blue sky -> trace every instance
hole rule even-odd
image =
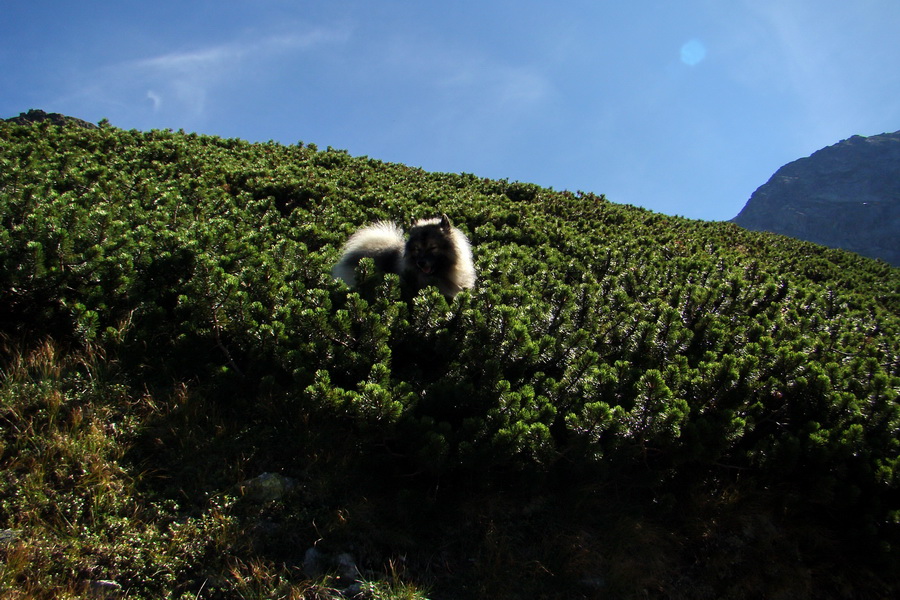
[[[33,0],[5,4],[0,21],[0,118],[37,108],[129,129],[169,128],[257,141],[304,142],[436,171],[460,172],[607,195],[611,201],[642,206],[662,213],[712,220],[734,218],[754,190],[784,164],[856,134],[871,135],[900,130],[900,3],[896,0],[614,0],[458,0],[451,2],[375,0],[181,0],[82,2]]]

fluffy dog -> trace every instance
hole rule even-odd
[[[445,213],[441,217],[417,221],[410,230],[408,239],[404,239],[403,230],[393,222],[379,222],[356,231],[348,240],[343,249],[341,258],[332,270],[333,277],[344,281],[352,287],[356,284],[355,269],[362,258],[372,258],[379,270],[400,275],[403,280],[418,289],[434,284],[446,296],[452,299],[460,290],[474,287],[476,277],[470,243],[464,234],[452,225]]]

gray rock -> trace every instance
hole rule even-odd
[[[0,532],[0,548],[7,548],[20,539],[22,533],[18,530],[8,529],[2,529]]]
[[[309,579],[315,579],[324,575],[325,571],[326,556],[314,547],[310,547],[304,554],[303,567],[303,572]]]
[[[743,209],[732,221],[747,229],[777,233],[835,248],[840,248],[873,258],[879,258],[895,266],[900,266],[900,152],[900,131],[867,137],[855,136],[781,167],[766,184],[757,189]]]
[[[363,583],[357,582],[340,591],[341,595],[346,598],[357,598],[362,596],[363,590]],[[369,597],[368,595],[365,597]]]
[[[586,588],[589,588],[596,591],[602,590],[606,588],[606,580],[602,577],[589,575],[584,577],[580,580],[580,584]]]
[[[340,577],[346,580],[355,581],[359,575],[359,571],[352,556],[348,553],[342,553],[335,558],[335,565],[337,573]]]
[[[243,495],[257,502],[272,502],[280,500],[299,486],[297,480],[274,473],[264,473],[259,476],[241,483],[240,488]]]
[[[345,585],[352,585],[360,580],[360,572],[352,555],[348,553],[334,554],[327,554],[320,551],[316,547],[311,547],[305,552],[302,567],[304,575],[312,580],[327,574],[335,575]]]

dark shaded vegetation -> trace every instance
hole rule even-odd
[[[0,534],[0,591],[11,598],[90,595],[97,582],[114,581],[129,598],[334,597],[339,580],[303,571],[304,553],[313,546],[329,556],[351,553],[372,597],[499,598],[656,597],[660,598],[887,597],[898,593],[900,271],[870,259],[724,223],[690,221],[607,202],[602,196],[416,169],[313,147],[260,144],[166,131],[146,132],[0,123]],[[352,292],[328,275],[343,242],[357,227],[380,218],[407,222],[445,212],[472,239],[480,282],[450,303],[431,288],[406,301],[397,276],[380,275],[364,260],[360,290]],[[256,498],[246,482],[273,472],[292,483],[274,497]]]

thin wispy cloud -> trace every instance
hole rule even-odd
[[[135,61],[117,67],[122,67],[180,75],[201,75],[209,68],[218,69],[226,65],[230,61],[240,59],[246,52],[240,45],[224,45],[198,50],[179,53],[171,53]]]
[[[391,40],[383,65],[391,78],[404,78],[425,104],[414,109],[426,131],[430,128],[447,143],[462,142],[473,136],[485,143],[503,136],[507,130],[518,122],[545,108],[554,98],[555,93],[553,83],[540,66],[509,61],[474,48],[428,40],[403,38]]]
[[[353,152],[379,156],[387,160],[410,163],[436,170],[474,171],[477,164],[486,172],[514,149],[521,147],[524,133],[553,107],[559,94],[543,66],[515,56],[504,56],[491,46],[422,35],[415,31],[394,30],[366,38],[366,55],[363,61],[341,63],[342,88],[337,89],[339,102],[346,102],[349,96],[364,94],[367,99],[365,110],[354,110],[345,122],[349,131],[360,128],[377,129],[376,143],[348,147]],[[373,95],[371,89],[381,90],[383,94]]]
[[[136,67],[174,73],[185,73],[193,75],[203,74],[207,69],[228,69],[244,59],[257,59],[264,60],[292,50],[303,50],[324,44],[346,41],[349,35],[347,31],[321,28],[299,34],[271,34],[255,40],[230,42],[182,52],[174,52],[135,61],[129,65]]]
[[[240,86],[264,73],[276,70],[297,56],[329,44],[337,44],[348,40],[349,32],[343,29],[320,28],[299,33],[286,34],[280,33],[264,35],[254,39],[244,39],[209,45],[111,64],[101,68],[83,79],[89,84],[81,84],[73,96],[85,98],[93,103],[121,108],[144,109],[155,114],[163,113],[168,118],[175,117],[189,124],[199,124],[207,113],[211,102],[230,88]]]
[[[175,109],[192,118],[202,117],[206,110],[209,90],[237,71],[240,62],[249,50],[239,45],[222,45],[188,52],[167,54],[113,66],[110,70],[113,74],[126,72],[131,82],[129,86],[143,86],[147,88],[146,97],[151,100],[153,112],[159,112],[163,107]]]
[[[153,106],[154,111],[158,111],[162,104],[162,98],[156,93],[151,90],[147,92],[147,97],[151,102]]]

